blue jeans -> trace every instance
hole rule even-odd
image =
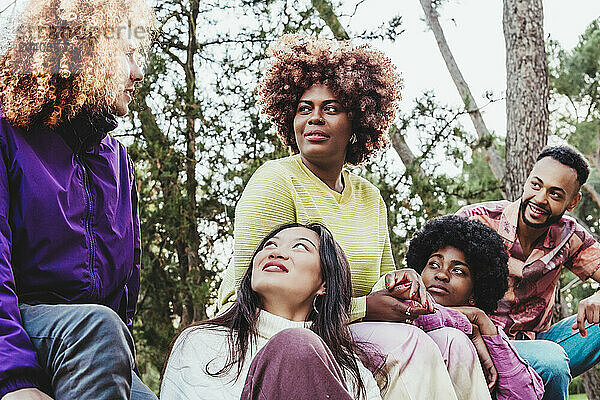
[[[37,353],[38,361],[47,373],[49,387],[43,389],[56,400],[71,399],[117,400],[121,399],[144,400],[157,400],[156,396],[145,386],[133,371],[135,365],[133,340],[127,327],[116,313],[108,307],[93,304],[75,305],[60,304],[56,305],[34,305],[20,304],[20,310],[24,327]]]
[[[535,340],[517,340],[512,342],[519,353],[536,371],[544,381],[545,393],[543,400],[567,400],[568,394],[568,386],[571,378],[579,375],[594,366],[600,359],[600,328],[596,325],[587,328],[587,338],[582,338],[579,334],[579,330],[571,330],[571,326],[575,321],[577,316],[572,316],[562,320],[553,326],[547,331],[538,334]]]

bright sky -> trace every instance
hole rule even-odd
[[[359,7],[357,12],[350,22],[353,29],[359,32],[361,27],[375,27],[394,15],[402,15],[404,32],[394,44],[375,44],[390,57],[402,73],[404,80],[403,107],[410,108],[413,100],[426,90],[433,90],[441,103],[459,106],[462,102],[439,51],[433,35],[424,22],[424,13],[418,0],[391,1],[387,0],[366,0]],[[488,102],[483,97],[484,93],[491,90],[496,97],[504,97],[506,85],[505,60],[505,47],[502,23],[502,0],[448,0],[440,11],[440,20],[447,40],[462,73],[470,87],[479,107]],[[544,33],[560,43],[563,48],[570,49],[576,45],[579,37],[592,20],[600,16],[600,0],[548,0],[543,2],[544,12]],[[484,120],[490,130],[503,135],[506,127],[505,104],[503,100],[484,108]],[[466,118],[461,121],[466,129],[473,130],[470,120]],[[354,5],[346,11],[352,13]]]
[[[390,57],[402,73],[404,80],[404,98],[402,107],[409,109],[413,100],[426,90],[433,90],[441,103],[459,106],[461,100],[442,59],[433,35],[426,26],[419,0],[363,0],[353,18],[348,22],[354,31],[358,32],[368,28],[374,28],[395,15],[402,15],[404,32],[395,43],[373,43]],[[503,97],[505,89],[504,40],[502,25],[502,0],[448,0],[441,10],[440,20],[449,45],[468,84],[479,106],[485,104],[484,93],[491,90],[498,97]],[[590,22],[600,15],[600,0],[545,0],[544,4],[545,34],[560,42],[563,47],[569,49],[576,44],[579,36]],[[489,129],[502,135],[505,129],[505,103],[501,101],[490,105],[484,109],[484,118]],[[350,14],[359,0],[344,0],[344,12]],[[0,0],[0,12],[14,1]],[[472,125],[466,117],[461,123],[471,131]],[[2,31],[0,22],[0,43],[5,39]],[[11,15],[9,11],[0,16],[5,17]],[[25,0],[18,0],[19,5]]]

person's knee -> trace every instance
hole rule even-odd
[[[79,349],[92,349],[97,352],[104,351],[109,351],[114,355],[113,362],[130,363],[133,369],[133,361],[134,355],[133,340],[127,327],[117,314],[111,308],[101,305],[90,304],[74,306],[73,315],[74,327],[66,341]]]
[[[411,335],[411,342],[413,343],[414,353],[418,354],[422,357],[428,359],[433,358],[440,359],[440,353],[439,349],[435,343],[426,333],[419,330]]]
[[[542,378],[546,385],[568,385],[571,379],[568,356],[563,348],[559,345],[549,341],[546,345],[546,350],[540,355],[535,363],[535,368]]]
[[[470,338],[460,330],[454,328],[446,327],[429,332],[429,334],[435,342],[438,347],[448,371],[453,375],[459,370],[466,370],[471,371],[479,367],[480,361],[474,346]]]
[[[456,355],[460,355],[463,362],[475,362],[478,358],[475,348],[470,338],[460,330],[453,328],[443,328],[442,330],[446,336],[447,346],[447,354],[443,354],[444,358]]]
[[[388,355],[388,358],[406,359],[413,355],[417,356],[422,355],[424,356],[439,357],[440,352],[435,344],[427,334],[419,328],[411,325],[399,323],[367,323],[357,324],[353,332],[356,341],[362,344],[368,344],[380,353]],[[359,325],[366,327],[374,326],[376,329],[367,329],[368,335],[364,335],[359,328],[364,328]]]
[[[312,346],[322,346],[322,339],[314,332],[306,328],[289,328],[291,329],[286,329],[278,333],[271,338],[269,342],[270,345],[274,345],[281,346],[279,345],[295,347],[300,349]]]
[[[288,357],[293,358],[295,362],[302,362],[303,357],[309,359],[313,357],[315,353],[327,352],[326,347],[322,340],[317,334],[310,330],[305,328],[292,328],[286,329],[278,333],[271,338],[265,347],[268,348],[268,352],[272,354],[278,353],[280,357]]]
[[[80,307],[84,308],[83,312],[89,315],[89,320],[95,327],[101,331],[100,334],[124,330],[122,329],[127,329],[124,323],[116,312],[110,308],[102,305],[93,304],[80,306]]]

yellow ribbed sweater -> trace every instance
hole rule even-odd
[[[290,157],[269,161],[256,170],[247,185],[236,207],[234,229],[234,262],[226,269],[219,291],[218,303],[220,307],[230,301],[250,262],[254,251],[264,237],[274,228],[284,223],[297,222],[321,222],[329,228],[345,252],[350,264],[353,289],[353,305],[351,315],[352,320],[364,317],[366,308],[366,296],[380,277],[394,268],[387,223],[387,209],[378,189],[368,181],[345,170],[342,171],[345,187],[341,194],[331,189],[308,169],[302,162],[298,154]]]

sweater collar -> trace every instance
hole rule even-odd
[[[275,315],[261,309],[257,323],[257,331],[259,336],[269,340],[276,334],[286,329],[295,328],[310,328],[313,322],[303,321],[292,321],[282,317]]]
[[[296,154],[291,156],[291,158],[299,167],[306,175],[310,179],[314,182],[316,186],[322,188],[322,190],[330,195],[340,204],[348,202],[351,198],[353,189],[352,188],[352,183],[350,179],[350,173],[344,167],[341,172],[344,183],[344,188],[341,194],[333,190],[328,186],[318,177],[303,163],[301,159],[300,154]]]
[[[106,137],[107,133],[115,129],[118,125],[114,116],[108,113],[90,111],[83,109],[75,118],[64,122],[59,125],[56,130],[75,153],[80,153],[86,151],[91,147],[99,144],[102,139]]]

